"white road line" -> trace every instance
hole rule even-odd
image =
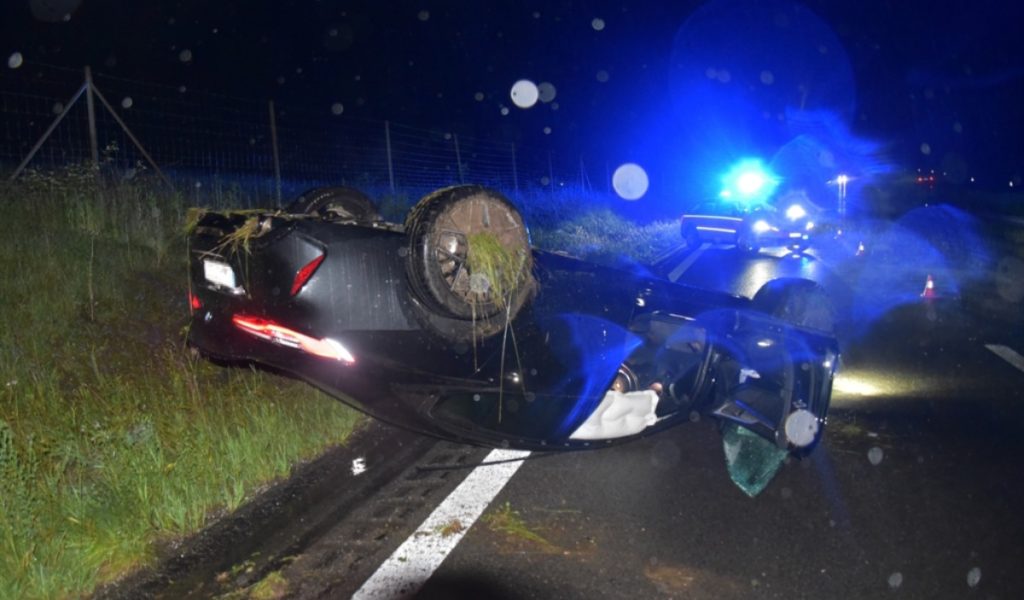
[[[681,277],[684,272],[692,266],[709,245],[708,243],[704,243],[688,256],[687,259],[682,262],[673,269],[668,275],[668,279],[673,282],[677,281],[679,277]]]
[[[1004,345],[992,344],[986,344],[985,347],[1010,364],[1023,372],[1024,372],[1024,357],[1012,349]]]
[[[469,475],[433,512],[401,546],[387,559],[353,596],[354,599],[403,598],[413,597],[449,554],[521,465],[530,452],[496,449],[489,453],[482,464],[474,469]]]

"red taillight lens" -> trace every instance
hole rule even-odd
[[[189,304],[192,311],[197,311],[201,309],[202,305],[197,295],[196,295],[189,291]]]
[[[258,337],[282,346],[298,349],[312,355],[332,359],[350,364],[355,362],[353,355],[341,343],[331,339],[317,339],[288,328],[267,319],[242,315],[233,315],[232,322],[240,329]]]
[[[292,285],[290,293],[293,297],[299,292],[312,276],[325,258],[325,254],[321,254],[305,265],[297,272]]]

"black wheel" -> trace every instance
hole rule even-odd
[[[500,331],[507,317],[514,318],[534,288],[531,251],[528,231],[518,211],[508,200],[496,192],[480,186],[466,185],[438,190],[421,199],[406,218],[406,231],[411,245],[407,260],[407,275],[413,291],[426,306],[446,317],[472,321],[478,335],[486,336],[490,330]],[[486,326],[489,321],[499,324],[497,328]]]
[[[753,254],[757,254],[761,249],[751,234],[747,233],[743,233],[738,235],[736,244],[738,249],[744,253]]]
[[[693,249],[697,248],[700,244],[700,237],[695,227],[691,224],[684,224],[681,230],[681,234],[686,243],[687,247]]]
[[[753,304],[756,309],[794,325],[830,334],[835,333],[835,311],[830,299],[822,287],[814,281],[797,278],[779,278],[764,284],[753,297]]]
[[[382,220],[376,208],[370,198],[355,188],[339,186],[337,187],[315,188],[304,193],[290,203],[285,209],[289,214],[304,214],[315,215],[325,219],[336,221],[345,221],[363,224],[378,222]]]

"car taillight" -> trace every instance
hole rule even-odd
[[[291,296],[295,296],[299,292],[312,276],[325,258],[325,254],[321,254],[299,269],[296,274],[291,287]]]
[[[355,362],[354,356],[339,342],[330,338],[318,339],[314,338],[288,328],[264,318],[241,315],[232,315],[232,322],[239,328],[255,336],[279,345],[297,349],[316,356],[332,359],[350,364]]]
[[[200,310],[202,308],[202,304],[198,296],[190,291],[188,295],[189,299],[189,303],[190,307],[193,312]]]

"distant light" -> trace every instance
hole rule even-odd
[[[747,172],[740,175],[737,180],[736,185],[740,192],[747,195],[755,193],[765,184],[766,180],[763,174],[758,172]]]
[[[517,107],[525,109],[530,108],[536,104],[539,98],[539,88],[531,81],[523,79],[515,82],[512,87],[510,93],[511,100]]]
[[[796,220],[801,218],[807,215],[806,211],[801,205],[797,204],[793,204],[787,208],[786,213],[787,218],[791,220]]]
[[[605,23],[603,19],[599,18],[594,18],[591,22],[592,28],[596,31],[602,31],[605,27]]]
[[[9,56],[7,63],[8,67],[12,69],[16,69],[20,67],[24,63],[23,55],[19,52],[15,52]]]
[[[765,338],[757,341],[756,345],[761,348],[767,348],[772,346],[774,342],[770,339]]]
[[[813,229],[815,224],[812,221],[808,221],[806,225],[805,229],[809,231]]]
[[[732,198],[741,202],[758,203],[765,201],[774,191],[781,181],[759,159],[744,159],[733,165],[722,178],[723,190],[729,193],[719,195],[724,198]]]
[[[754,232],[759,233],[764,233],[770,230],[771,228],[770,224],[764,220],[759,220],[754,223],[752,228]]]
[[[971,177],[970,178],[970,182],[975,182],[975,178],[973,176]]]
[[[617,168],[613,173],[612,182],[613,187],[618,195],[625,200],[636,200],[644,196],[649,186],[649,181],[648,176],[644,169],[635,163],[625,163]]]
[[[597,71],[596,76],[595,75],[597,81],[603,83],[609,81],[610,76],[607,70],[601,70]]]
[[[553,101],[557,95],[557,91],[554,85],[549,82],[543,82],[538,85],[538,92],[539,100],[543,103],[549,103]]]
[[[331,109],[332,114],[336,115],[342,115],[344,108],[342,104],[337,102],[332,104]]]
[[[843,185],[847,184],[849,180],[848,176],[844,174],[840,174],[837,178],[837,182],[841,185]]]

